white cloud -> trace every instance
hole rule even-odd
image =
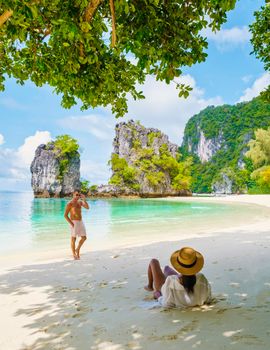
[[[239,102],[249,101],[250,100],[259,95],[261,91],[262,91],[270,85],[270,73],[268,72],[266,72],[260,77],[255,80],[251,87],[246,89],[243,94],[238,101]]]
[[[170,140],[180,145],[186,123],[190,117],[209,105],[219,105],[223,103],[222,98],[218,96],[211,98],[206,98],[204,95],[204,90],[198,87],[194,78],[189,75],[183,75],[180,79],[176,79],[176,83],[183,83],[191,86],[193,89],[187,99],[181,98],[178,97],[178,91],[175,84],[171,83],[169,86],[164,82],[157,82],[154,77],[150,76],[146,79],[146,83],[141,88],[146,98],[143,100],[136,101],[130,100],[128,117],[136,120],[140,120],[145,126],[158,128],[169,136]]]
[[[209,105],[216,105],[224,103],[220,97],[206,98],[203,90],[197,86],[195,79],[189,75],[184,75],[180,79],[176,79],[176,83],[183,83],[192,86],[193,90],[187,99],[177,97],[179,92],[176,88],[176,84],[172,84],[168,85],[164,82],[156,81],[154,77],[148,76],[144,85],[137,88],[142,90],[146,98],[144,100],[134,101],[131,97],[128,102],[129,112],[124,118],[116,119],[107,108],[99,109],[99,114],[95,111],[93,114],[73,116],[63,118],[58,122],[66,133],[67,128],[74,131],[84,132],[79,142],[84,150],[81,159],[81,177],[87,179],[93,184],[107,183],[110,176],[110,169],[107,165],[112,149],[113,138],[115,134],[114,130],[115,124],[131,119],[138,120],[147,127],[152,127],[157,128],[168,135],[170,140],[180,145],[186,123],[190,117]],[[87,134],[88,134],[94,137],[87,137]]]
[[[190,85],[193,89],[187,99],[178,97],[179,90],[176,89],[176,84],[172,83],[169,85],[164,82],[156,81],[153,76],[148,76],[144,85],[138,86],[138,90],[142,90],[146,99],[134,101],[130,96],[128,103],[129,112],[125,117],[117,119],[110,113],[108,109],[102,108],[100,114],[95,113],[81,116],[72,116],[63,118],[58,122],[61,127],[91,134],[94,138],[88,141],[92,144],[94,141],[98,150],[101,143],[107,150],[111,147],[114,135],[114,126],[118,123],[129,119],[140,120],[144,126],[158,128],[169,135],[171,140],[180,144],[186,122],[192,116],[209,105],[219,105],[223,103],[222,97],[218,96],[211,98],[206,98],[204,90],[198,87],[194,78],[189,75],[184,75],[180,78],[175,80],[175,82]]]
[[[103,151],[102,159],[105,159],[105,154],[109,158],[112,147],[112,143],[114,135],[114,127],[117,123],[131,119],[140,120],[144,126],[158,128],[169,136],[170,140],[180,145],[186,123],[188,119],[209,105],[219,105],[223,103],[222,97],[216,96],[208,99],[204,95],[204,90],[198,87],[194,78],[189,75],[185,75],[175,81],[179,83],[190,85],[193,89],[187,99],[177,97],[179,92],[176,88],[176,84],[172,83],[169,85],[164,82],[156,81],[153,76],[148,76],[144,85],[137,88],[143,91],[146,99],[134,101],[131,97],[128,102],[129,113],[123,118],[116,119],[107,109],[103,109],[100,115],[96,113],[84,116],[77,116],[67,117],[60,120],[60,125],[63,127],[88,133],[96,138],[88,140],[90,148],[94,147],[99,151],[102,147]]]
[[[51,132],[45,131],[36,131],[35,135],[27,137],[24,141],[23,145],[18,148],[17,155],[18,158],[22,167],[30,165],[34,157],[35,151],[37,147],[41,144],[45,144],[52,140],[50,133]]]
[[[59,123],[62,127],[69,128],[69,129],[88,133],[100,140],[107,140],[111,139],[112,132],[113,126],[112,118],[109,119],[101,115],[91,114],[92,115],[78,116],[72,116],[61,119]]]
[[[1,133],[0,136],[0,145],[4,144],[5,140],[4,142],[4,137]]]
[[[233,48],[245,45],[250,40],[251,36],[251,35],[247,26],[242,26],[244,27],[235,27],[228,29],[221,29],[220,31],[214,32],[209,28],[202,30],[201,35],[206,36],[209,41],[213,41],[216,45],[217,47],[220,51],[224,51],[229,50]]]
[[[11,180],[22,181],[28,180],[30,184],[30,172],[29,167],[32,160],[33,160],[35,151],[38,145],[45,143],[51,140],[50,132],[46,131],[36,131],[35,135],[27,137],[22,145],[18,149],[2,148],[0,150],[0,161],[1,165],[0,170],[0,178],[3,178]]]

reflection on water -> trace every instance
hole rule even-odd
[[[175,202],[142,199],[138,200],[110,199],[112,200],[90,200],[90,211],[83,210],[83,217],[90,240],[98,242],[113,241],[121,242],[122,238],[129,239],[145,236],[150,237],[159,235],[163,237],[169,233],[176,232],[179,237],[186,235],[190,232],[207,230],[214,227],[219,228],[227,226],[237,220],[250,221],[252,217],[262,214],[262,207],[207,203]],[[64,218],[64,211],[67,203],[67,199],[34,199],[31,193],[8,193],[0,192],[0,235],[2,244],[1,251],[6,252],[11,250],[28,249],[40,247],[45,249],[54,246],[61,246],[66,245],[70,235],[69,225]]]

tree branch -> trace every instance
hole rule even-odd
[[[85,11],[84,16],[84,20],[88,22],[90,22],[92,19],[95,12],[102,0],[91,0],[88,4]]]
[[[84,51],[84,47],[82,42],[80,42],[79,47],[80,57],[84,58],[85,56]]]
[[[94,15],[94,14],[102,0],[91,0],[88,4],[85,10],[85,12],[83,16],[83,20],[87,22],[90,22],[92,19]],[[85,57],[84,50],[83,42],[79,44],[79,49],[80,57]]]
[[[116,44],[116,24],[115,15],[114,0],[110,0],[110,7],[112,19],[112,47],[114,48]]]
[[[12,10],[8,10],[4,12],[0,17],[0,27],[12,16],[13,12]]]

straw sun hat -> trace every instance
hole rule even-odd
[[[171,256],[170,260],[173,267],[179,272],[184,275],[194,275],[199,272],[202,268],[204,264],[204,260],[203,256],[192,248],[188,247],[184,247],[179,250],[175,251]]]

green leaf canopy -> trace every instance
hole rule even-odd
[[[259,60],[260,59],[264,64],[265,71],[270,71],[270,4],[269,0],[266,0],[266,6],[262,7],[260,11],[256,11],[254,15],[255,15],[255,21],[250,27],[252,35],[251,44],[252,42],[254,50],[253,52]],[[270,102],[270,85],[265,91],[261,94]]]
[[[236,0],[180,0],[176,1],[166,0],[19,0],[0,0],[0,87],[3,91],[6,76],[13,77],[21,84],[30,79],[38,86],[48,84],[54,87],[55,92],[62,95],[62,107],[69,108],[81,100],[82,109],[99,106],[111,106],[112,112],[121,117],[127,112],[127,94],[131,94],[134,99],[143,98],[142,92],[136,90],[136,83],[143,83],[147,74],[155,75],[156,79],[169,83],[182,74],[182,67],[206,60],[207,41],[200,33],[202,29],[208,26],[213,30],[218,30],[226,20],[226,12],[234,8]],[[189,87],[178,84],[180,91],[179,95],[188,97]],[[113,34],[113,46],[110,42]]]

